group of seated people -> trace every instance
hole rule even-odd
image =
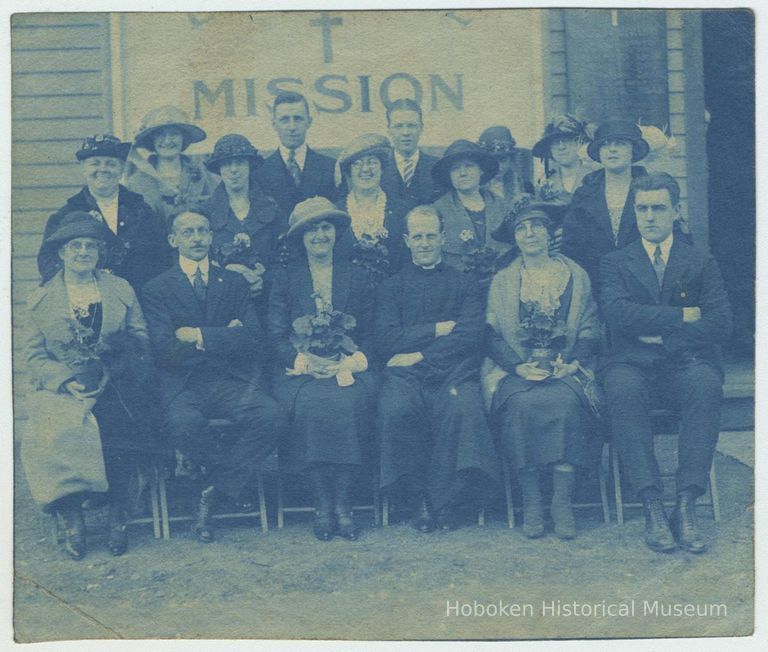
[[[285,477],[304,476],[314,499],[313,534],[320,540],[360,537],[352,511],[354,488],[361,475],[411,501],[413,526],[420,531],[457,528],[462,505],[480,505],[500,479],[503,458],[522,490],[524,534],[533,539],[545,534],[543,475],[551,476],[550,514],[556,536],[569,540],[577,534],[572,502],[576,476],[594,466],[607,432],[646,511],[645,542],[655,551],[707,549],[695,522],[695,499],[705,491],[719,428],[723,376],[718,345],[730,334],[730,308],[717,264],[680,227],[680,189],[673,176],[636,166],[649,149],[636,124],[608,120],[589,138],[584,123],[569,115],[553,119],[532,152],[545,161],[545,176],[535,188],[514,169],[516,143],[505,127],[487,128],[477,142],[456,140],[439,159],[418,150],[423,121],[419,105],[400,99],[387,108],[389,139],[373,133],[355,138],[335,161],[306,146],[311,113],[303,96],[285,91],[275,98],[271,117],[281,144],[265,160],[242,134],[224,135],[201,167],[182,151],[206,135],[177,109],[168,106],[149,113],[132,145],[107,134],[87,138],[77,153],[87,185],[48,221],[38,259],[43,284],[28,301],[26,361],[35,386],[20,454],[33,497],[42,508],[64,518],[66,554],[80,560],[87,552],[82,502],[100,494],[109,505],[109,551],[118,556],[127,549],[126,522],[135,471],[172,449],[205,471],[191,532],[203,543],[214,540],[213,516],[223,501],[247,502],[256,472],[276,449]],[[662,397],[681,414],[676,506],[669,518],[665,512],[649,413]],[[210,419],[227,419],[234,434],[225,444],[208,428]],[[593,165],[580,160],[585,144]],[[128,166],[127,187],[119,184]]]

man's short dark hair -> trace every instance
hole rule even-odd
[[[272,112],[274,114],[278,106],[282,104],[289,104],[302,103],[304,106],[308,117],[310,113],[308,102],[302,94],[294,91],[281,91],[275,98],[273,103]]]
[[[667,190],[673,207],[678,205],[680,201],[680,188],[678,182],[669,174],[665,172],[652,172],[652,173],[634,178],[630,187],[630,191],[633,196],[639,191]]]
[[[440,233],[444,231],[444,221],[442,215],[431,205],[419,205],[410,210],[405,217],[405,231],[406,235],[410,235],[409,226],[409,220],[411,216],[418,215],[429,215],[438,219]]]
[[[423,117],[421,108],[417,102],[409,98],[404,98],[393,101],[387,105],[386,112],[387,124],[390,125],[391,121],[391,115],[394,111],[401,110],[407,110],[416,112],[419,117],[419,121],[423,124]]]

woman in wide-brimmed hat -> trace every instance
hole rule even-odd
[[[630,190],[631,179],[647,174],[645,168],[634,164],[643,159],[650,149],[638,126],[629,120],[608,120],[599,126],[587,150],[589,157],[600,164],[602,168],[585,176],[580,187],[575,191],[569,209],[564,218],[562,237],[562,252],[577,262],[586,270],[595,289],[599,289],[598,271],[600,258],[613,250],[624,247],[639,237]]]
[[[188,115],[184,111],[172,106],[164,106],[152,110],[143,118],[134,142],[134,150],[130,159],[133,166],[126,183],[130,189],[143,195],[146,201],[167,220],[188,207],[204,200],[210,195],[213,185],[211,177],[199,163],[183,153],[191,144],[202,142],[206,137],[205,131],[190,122]],[[149,154],[144,157],[137,149],[143,150]]]
[[[510,206],[522,194],[533,194],[533,185],[522,177],[516,168],[519,164],[519,152],[516,141],[509,129],[504,126],[493,126],[484,130],[478,140],[478,144],[498,161],[499,169],[496,175],[485,185],[486,189],[492,192]]]
[[[571,502],[576,471],[593,465],[593,450],[590,444],[590,420],[589,405],[577,375],[583,375],[597,352],[600,339],[600,328],[587,274],[574,261],[549,251],[549,243],[553,221],[563,206],[537,202],[519,204],[518,211],[510,214],[497,237],[514,240],[521,253],[509,266],[496,274],[491,284],[487,311],[489,356],[482,369],[483,386],[493,425],[497,430],[503,454],[518,476],[523,495],[524,533],[534,539],[545,533],[539,477],[541,472],[552,473],[554,488],[551,510],[556,535],[567,540],[576,534]]]
[[[287,472],[305,475],[310,479],[315,502],[314,534],[318,539],[326,541],[337,535],[353,541],[359,535],[351,514],[351,490],[353,479],[371,461],[373,424],[375,404],[375,380],[369,368],[369,346],[374,298],[365,271],[344,255],[339,255],[336,246],[339,235],[349,228],[350,216],[323,197],[314,197],[298,204],[292,212],[286,237],[300,248],[301,256],[276,273],[270,295],[268,329],[275,350],[276,364],[273,386],[275,397],[289,412],[291,423],[289,437],[280,451],[281,463]],[[342,339],[345,343],[342,348],[331,346],[319,331],[312,336],[313,329],[322,329],[324,323],[336,331],[331,339]]]
[[[499,168],[498,160],[479,145],[467,140],[457,140],[446,149],[444,155],[432,168],[432,174],[436,184],[452,189],[433,203],[443,221],[445,237],[443,252],[447,263],[462,271],[467,269],[467,256],[486,248],[494,249],[499,255],[508,252],[511,246],[492,237],[492,232],[502,224],[507,208],[507,204],[482,186],[494,178]]]
[[[109,134],[98,134],[85,138],[75,155],[86,183],[80,191],[68,199],[63,207],[49,217],[44,232],[44,241],[56,230],[67,215],[76,211],[89,213],[102,221],[117,238],[107,249],[104,267],[127,280],[138,292],[144,283],[169,267],[172,262],[171,252],[163,219],[144,201],[143,197],[120,184],[131,145]],[[37,261],[42,283],[48,282],[61,268],[61,261],[56,251],[48,247],[41,247]]]
[[[578,188],[586,174],[595,170],[595,166],[582,159],[582,150],[590,141],[586,123],[569,114],[555,116],[546,126],[543,135],[532,148],[533,155],[542,160],[544,167],[544,176],[537,182],[536,195],[545,202],[555,200],[569,204],[573,193]]]
[[[209,218],[213,236],[212,251],[213,259],[223,267],[242,274],[251,287],[251,294],[257,304],[261,316],[265,317],[269,283],[277,256],[279,235],[286,230],[286,218],[281,213],[276,202],[263,191],[257,180],[255,172],[263,160],[256,149],[245,136],[238,134],[228,134],[218,140],[206,165],[209,171],[220,176],[221,180],[202,209]]]
[[[87,547],[81,503],[92,494],[105,494],[110,506],[108,548],[115,556],[125,553],[127,543],[125,526],[131,475],[155,449],[153,438],[156,426],[151,417],[153,403],[143,394],[152,377],[147,333],[142,312],[133,290],[126,280],[99,270],[109,245],[118,239],[103,222],[88,213],[77,211],[68,213],[44,240],[43,249],[53,252],[62,260],[62,269],[30,298],[26,359],[35,390],[28,396],[30,419],[22,440],[21,459],[33,498],[46,511],[62,515],[65,526],[65,552],[75,560],[84,557]]]
[[[337,185],[346,189],[346,194],[337,202],[337,206],[349,214],[351,222],[350,231],[341,237],[341,250],[356,260],[360,259],[360,245],[354,246],[363,239],[368,243],[379,242],[387,248],[386,272],[393,273],[401,266],[406,252],[403,237],[403,222],[408,206],[396,197],[387,195],[381,186],[382,172],[391,154],[391,146],[387,138],[378,134],[368,133],[357,137],[349,143],[341,153],[337,162]]]

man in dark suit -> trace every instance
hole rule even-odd
[[[250,297],[248,284],[242,275],[210,265],[209,253],[212,237],[208,219],[199,213],[188,211],[175,216],[168,240],[178,251],[178,261],[174,266],[145,285],[142,302],[160,374],[162,404],[166,413],[166,426],[172,444],[191,460],[207,468],[208,486],[202,491],[197,517],[191,529],[202,542],[213,540],[212,513],[218,493],[237,501],[252,479],[261,462],[271,453],[285,428],[286,417],[265,390],[259,367],[267,349],[267,343]],[[235,423],[236,438],[230,447],[218,447],[207,427],[208,418],[225,418]]]
[[[399,272],[381,283],[377,297],[375,339],[378,356],[387,361],[379,396],[378,427],[380,438],[380,484],[382,488],[402,483],[418,502],[412,526],[424,533],[434,528],[453,529],[458,525],[457,511],[460,501],[479,499],[478,491],[492,479],[498,481],[498,461],[484,410],[479,381],[479,370],[482,357],[485,311],[480,289],[471,277],[448,266],[442,259],[443,229],[440,217],[433,206],[421,206],[411,210],[406,219],[406,243],[412,258]]]
[[[407,211],[419,205],[430,204],[441,195],[440,188],[436,188],[431,173],[431,169],[438,159],[419,150],[418,146],[423,126],[422,112],[420,106],[412,99],[399,99],[387,106],[388,132],[394,148],[382,171],[381,187],[388,196],[400,199],[406,206]]]
[[[643,502],[646,520],[645,543],[655,551],[669,551],[677,546],[698,554],[706,549],[695,523],[695,501],[705,490],[719,432],[723,374],[719,346],[731,331],[731,311],[718,265],[712,257],[683,242],[672,229],[679,215],[679,185],[667,173],[655,173],[633,180],[634,210],[641,239],[605,257],[601,265],[601,304],[610,331],[611,349],[602,373],[612,433],[627,474]],[[676,479],[677,502],[669,523],[661,500],[662,487],[654,451],[649,411],[662,395],[679,411],[681,419]]]
[[[333,158],[321,154],[308,147],[306,143],[306,134],[312,122],[307,101],[300,93],[284,91],[276,96],[272,110],[272,124],[280,141],[278,149],[268,157],[258,169],[256,175],[259,183],[264,191],[275,199],[287,219],[296,204],[305,199],[319,195],[335,201],[337,194],[334,178],[335,162]]]

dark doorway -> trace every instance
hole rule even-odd
[[[720,264],[734,312],[733,352],[754,353],[756,220],[755,213],[755,116],[754,14],[747,10],[703,11],[703,45],[705,102],[710,118],[707,134],[707,151],[709,167],[709,230],[711,251]]]

